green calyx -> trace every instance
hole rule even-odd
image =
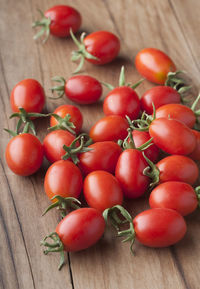
[[[148,159],[144,152],[143,151],[143,156],[147,162],[149,166],[148,166],[143,170],[143,174],[151,179],[153,181],[150,184],[150,188],[152,188],[156,186],[159,182],[160,176],[160,172],[158,168],[153,162]]]
[[[198,203],[199,208],[200,206],[200,186],[199,186],[195,188],[195,192],[197,197]]]
[[[57,93],[57,97],[48,97],[51,99],[57,99],[62,98],[65,92],[65,84],[66,82],[64,78],[59,76],[56,76],[52,78],[52,80],[58,83],[59,83],[59,85],[51,87],[50,89],[52,93],[56,92]]]
[[[62,130],[68,130],[70,133],[75,134],[75,131],[74,131],[76,127],[73,123],[73,122],[70,121],[71,115],[69,114],[65,114],[67,115],[63,118],[58,115],[54,113],[52,113],[51,116],[52,116],[56,119],[58,123],[54,126],[48,128],[49,131],[53,131],[61,129]]]
[[[44,35],[45,35],[45,37],[43,41],[44,44],[47,40],[50,34],[50,29],[51,19],[46,17],[45,16],[42,11],[38,9],[38,13],[39,12],[41,16],[41,20],[40,21],[36,21],[32,23],[32,27],[34,28],[36,27],[40,27],[41,29],[39,31],[33,38],[35,40],[39,38]]]
[[[191,109],[194,113],[196,117],[196,122],[194,127],[196,130],[200,130],[200,122],[199,118],[200,114],[200,109],[195,110],[198,103],[200,99],[200,92],[199,94],[196,98],[192,105],[191,104]]]

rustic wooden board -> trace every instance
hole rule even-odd
[[[43,189],[43,182],[47,164],[36,174],[28,178],[16,176],[7,168],[4,157],[5,148],[9,138],[1,129],[5,127],[14,129],[14,121],[7,121],[11,111],[9,103],[9,95],[14,85],[24,78],[32,77],[38,79],[45,87],[46,95],[51,96],[48,88],[52,85],[51,78],[56,75],[70,76],[75,67],[70,61],[70,54],[74,46],[71,40],[62,40],[51,37],[45,45],[32,40],[33,34],[31,23],[37,16],[36,8],[44,10],[58,2],[51,0],[37,1],[25,0],[18,1],[10,0],[1,0],[0,19],[0,110],[0,155],[1,159],[0,168],[0,183],[1,187],[0,210],[0,289],[49,289],[53,288],[82,289],[118,289],[146,289],[179,289],[199,289],[200,244],[200,233],[199,228],[200,216],[198,211],[187,218],[188,232],[185,238],[179,244],[168,249],[148,249],[137,243],[135,247],[136,255],[132,257],[127,244],[121,244],[109,231],[97,245],[90,249],[79,253],[66,255],[66,265],[61,272],[57,272],[58,255],[44,256],[39,245],[42,238],[46,233],[53,231],[59,219],[56,212],[50,212],[48,216],[40,217],[43,211],[49,203]],[[85,0],[70,0],[66,2],[77,8],[83,14],[83,23],[82,30],[89,32],[103,29],[112,31],[120,37],[122,47],[119,59],[111,64],[101,67],[96,67],[89,64],[85,65],[85,71],[103,81],[117,84],[121,64],[126,66],[127,81],[135,82],[140,78],[133,65],[136,52],[144,47],[156,47],[162,49],[172,57],[179,69],[185,70],[190,74],[197,88],[200,82],[199,44],[200,46],[199,31],[200,23],[199,18],[200,0],[165,0],[161,1],[135,0],[97,0],[93,1]],[[84,130],[88,131],[91,125],[103,115],[100,101],[99,105],[81,106],[81,110],[84,115]],[[127,204],[133,216],[147,207],[148,199],[144,198]],[[47,119],[36,123],[40,139],[43,139],[48,123]],[[47,99],[46,111],[51,111],[60,104],[67,103],[66,99],[55,101]],[[136,90],[140,94],[153,85],[146,81]],[[104,95],[108,92],[105,88]],[[66,3],[65,0],[58,3]]]

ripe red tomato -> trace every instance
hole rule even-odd
[[[191,213],[196,209],[198,205],[198,201],[197,196],[192,186],[186,183],[180,182],[170,181],[159,185],[152,191],[150,195],[149,202],[151,208],[167,208],[175,210],[183,216],[185,216]]]
[[[199,161],[200,161],[200,132],[196,131],[197,130],[192,130],[196,137],[196,145],[194,149],[190,155],[188,156],[194,160]]]
[[[170,72],[174,72],[176,71],[176,67],[172,60],[163,52],[157,49],[153,48],[146,48],[142,50],[136,55],[135,62],[135,64],[136,68],[140,74],[148,80],[154,83],[159,84],[164,84],[167,78],[167,74]]]
[[[67,197],[71,197],[78,198],[82,189],[82,176],[80,171],[79,168],[70,161],[66,160],[61,160],[54,163],[49,167],[45,176],[44,184],[44,188],[46,193],[49,198],[50,199],[56,195],[59,195],[65,198]]]
[[[94,124],[90,131],[90,136],[93,140],[94,142],[105,141],[116,141],[120,139],[124,139],[127,135],[127,130],[129,126],[127,120],[117,115],[111,115],[103,118]]]
[[[38,81],[34,79],[25,79],[16,84],[11,93],[10,100],[11,107],[14,113],[15,112],[19,112],[19,108],[23,108],[28,112],[33,112],[40,113],[42,110],[44,106],[45,102],[45,96],[44,91],[42,87]]]
[[[79,133],[82,127],[83,121],[83,117],[78,107],[76,107],[72,105],[62,105],[58,107],[57,107],[53,113],[58,115],[62,118],[64,118],[68,113],[70,116],[70,117],[69,121],[73,123],[74,124],[76,128],[74,130],[76,133],[77,134]],[[52,127],[57,125],[60,123],[54,118],[56,117],[51,116],[50,121],[50,126]]]
[[[182,239],[185,234],[187,229],[185,221],[183,217],[179,213],[174,210],[169,209],[165,208],[154,208],[156,209],[151,209],[144,211],[136,216],[133,221],[134,228],[136,236],[139,242],[146,246],[151,247],[167,247],[176,243]]]
[[[173,103],[179,103],[181,102],[181,98],[179,93],[174,89],[172,87],[166,86],[157,86],[148,90],[142,95],[141,100],[141,109],[144,111],[146,111],[146,113],[151,115],[153,113],[153,109],[152,102],[154,105],[156,110],[157,109],[163,105]]]
[[[27,176],[31,175],[37,171],[40,167],[42,165],[43,157],[43,149],[42,145],[38,139],[34,135],[27,133],[23,133],[21,134],[16,136],[11,139],[7,145],[5,155],[6,153],[6,160],[7,164],[12,171],[16,174],[23,176]]]
[[[167,153],[172,154],[187,155],[191,153],[194,149],[196,145],[196,138],[194,134],[190,128],[189,128],[184,124],[177,120],[173,119],[162,118],[158,118],[158,119],[153,120],[151,124],[150,123],[149,132],[150,136],[153,137],[153,140],[156,145],[161,149]]]
[[[105,171],[99,170],[88,174],[84,181],[83,189],[84,195],[86,201],[89,206],[98,210],[102,212],[107,208],[111,208],[116,205],[121,205],[123,201],[123,193],[119,184],[119,183],[115,177],[111,174]]]
[[[86,175],[91,172],[94,171],[99,170],[103,170],[114,174],[117,161],[122,151],[121,147],[116,143],[111,141],[106,141],[102,142],[97,142],[87,147],[93,150],[80,154],[79,159],[80,161],[78,165],[84,175]]]

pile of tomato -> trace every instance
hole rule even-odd
[[[103,102],[104,117],[95,123],[91,128],[89,134],[82,132],[83,117],[79,108],[73,105],[64,104],[56,108],[54,113],[42,114],[45,103],[45,94],[43,88],[36,79],[24,79],[13,88],[10,98],[11,107],[13,111],[12,118],[17,116],[18,122],[15,131],[7,130],[13,137],[6,146],[6,161],[10,169],[16,174],[22,176],[30,176],[40,169],[44,157],[51,163],[44,178],[44,191],[52,203],[44,213],[56,207],[60,209],[62,219],[53,232],[41,241],[45,248],[44,253],[61,252],[60,269],[64,263],[64,251],[77,251],[88,248],[97,242],[104,234],[106,222],[110,222],[116,229],[119,236],[124,236],[124,241],[130,241],[132,246],[135,239],[148,247],[165,247],[175,244],[183,238],[187,229],[184,217],[196,210],[200,199],[200,187],[194,188],[198,180],[199,170],[196,162],[200,161],[200,134],[198,130],[200,110],[196,109],[200,96],[197,97],[191,107],[184,105],[184,95],[189,88],[185,83],[172,60],[162,51],[152,48],[145,48],[136,55],[135,67],[144,78],[158,85],[148,90],[140,98],[134,89],[144,80],[132,85],[125,82],[124,66],[121,70],[118,88],[104,82],[110,90]],[[95,65],[102,65],[110,62],[117,57],[120,49],[120,41],[116,35],[107,31],[97,31],[85,36],[83,32],[79,42],[74,34],[81,26],[81,17],[78,11],[71,7],[62,5],[53,7],[42,14],[42,20],[33,24],[42,27],[35,38],[46,34],[45,41],[50,34],[59,37],[71,36],[79,49],[72,54],[72,61],[81,61],[74,75],[67,80],[62,77],[53,78],[58,84],[51,89],[55,99],[64,95],[72,101],[81,105],[88,105],[98,101],[102,94],[102,83],[91,76],[76,73],[82,68],[84,59]],[[142,212],[133,218],[123,206],[123,199],[135,199],[149,193],[149,209]],[[50,126],[42,144],[36,136],[34,120],[42,117],[50,117]],[[79,199],[82,192],[87,205],[82,208]]]

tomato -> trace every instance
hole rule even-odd
[[[42,87],[38,81],[34,79],[25,79],[16,84],[11,93],[10,100],[11,107],[14,113],[15,112],[19,112],[19,108],[24,108],[27,112],[31,112],[40,113],[43,109],[45,102],[45,96],[44,91]]]
[[[85,176],[89,173],[93,171],[99,170],[103,170],[114,174],[117,161],[122,151],[122,150],[118,144],[114,142],[110,141],[106,141],[102,142],[97,142],[87,147],[91,149],[91,151],[85,152],[81,154],[80,153],[79,159],[80,161],[78,165]]]
[[[123,201],[123,193],[119,184],[119,183],[115,177],[111,174],[105,171],[99,170],[97,170],[87,175],[87,176],[84,181],[83,189],[84,195],[86,201],[89,206],[98,210],[102,212],[107,208],[111,208],[116,205],[121,205]]]
[[[183,216],[185,216],[191,213],[197,208],[198,204],[198,200],[195,191],[192,186],[186,183],[180,182],[170,181],[159,185],[152,191],[150,195],[149,202],[151,208],[167,208],[175,210]]]
[[[174,210],[169,209],[165,208],[155,208],[144,211],[136,216],[133,221],[134,228],[136,237],[140,243],[146,246],[151,247],[167,247],[176,243],[182,239],[185,234],[187,229],[185,221],[183,217],[179,213]]]
[[[67,160],[61,160],[54,163],[49,167],[45,176],[44,184],[44,188],[46,193],[49,198],[50,199],[56,195],[59,195],[65,198],[68,197],[73,197],[78,198],[82,189],[82,184],[83,182],[81,173],[79,169],[76,165],[71,162]]]
[[[27,133],[23,133],[21,134],[16,136],[11,139],[7,145],[5,154],[6,156],[6,160],[7,164],[9,167],[15,174],[23,176],[28,176],[33,174],[34,173],[41,167],[43,159],[43,149],[42,145],[38,139],[34,135]]]
[[[127,135],[127,130],[129,126],[127,120],[117,115],[111,115],[105,117],[101,119],[94,125],[93,126],[90,131],[90,136],[93,140],[94,142],[105,141],[116,141],[119,139],[124,139]]]
[[[69,132],[65,130],[55,130],[46,135],[45,139],[44,137],[43,145],[45,157],[52,163],[62,159],[62,157],[66,152],[63,148],[64,145],[69,146],[70,146],[73,141],[75,138],[76,137]]]
[[[176,71],[176,67],[172,60],[163,52],[157,49],[153,48],[145,48],[138,53],[135,58],[135,64],[136,68],[140,74],[148,80],[154,83],[159,84],[164,84],[167,78],[168,73],[170,72],[174,72]]]
[[[150,136],[153,137],[153,140],[156,145],[161,149],[167,153],[172,154],[187,155],[191,153],[194,149],[196,145],[196,138],[194,134],[190,128],[189,128],[184,124],[177,120],[173,119],[162,118],[158,118],[158,119],[153,120],[151,124],[150,123],[149,132]]]
[[[197,130],[192,130],[196,137],[196,145],[194,149],[190,155],[188,156],[194,160],[200,161],[200,132],[196,131]]]
[[[157,109],[163,105],[173,103],[179,103],[181,102],[181,98],[179,93],[173,88],[168,86],[157,86],[148,90],[142,95],[141,100],[141,109],[144,111],[146,111],[146,113],[151,115],[153,113],[153,109],[152,102],[154,105],[156,110]]]

